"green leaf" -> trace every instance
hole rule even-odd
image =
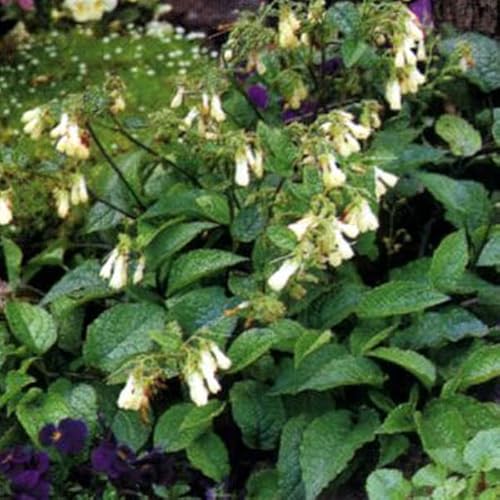
[[[17,370],[10,370],[5,377],[3,390],[0,399],[0,408],[1,408],[21,393],[24,388],[37,380],[35,378],[21,371]]]
[[[347,38],[342,44],[341,50],[342,60],[346,67],[346,68],[350,68],[357,64],[363,56],[368,48],[368,46],[363,40],[356,36]]]
[[[275,335],[272,330],[263,328],[259,329],[256,328],[245,331],[237,337],[231,345],[228,351],[228,356],[232,362],[232,366],[229,373],[235,373],[245,368],[253,363],[263,355],[270,350],[275,340]]]
[[[419,350],[425,348],[435,348],[443,346],[450,342],[457,342],[467,337],[478,338],[488,335],[489,329],[487,325],[482,322],[466,310],[458,307],[453,307],[448,309],[437,312],[429,312],[417,318],[414,324],[407,328],[396,333],[392,339],[392,344],[398,347],[405,349]]]
[[[293,173],[294,163],[297,157],[298,153],[297,149],[285,128],[270,127],[260,120],[257,127],[257,134],[263,147],[266,159],[266,170],[282,176],[289,176]]]
[[[341,30],[344,34],[348,35],[354,33],[359,27],[361,23],[360,13],[357,7],[352,2],[346,1],[339,2],[335,2],[335,4],[327,10],[327,19],[334,27]]]
[[[9,326],[15,338],[36,354],[42,354],[46,352],[53,346],[57,339],[57,328],[53,317],[41,307],[22,302],[12,301],[7,303],[5,312]]]
[[[276,470],[272,469],[265,469],[252,473],[252,474],[247,481],[246,486],[246,491],[245,500],[276,500],[278,497],[278,474]]]
[[[1,238],[8,281],[11,289],[15,289],[19,283],[21,270],[21,263],[23,258],[23,254],[21,249],[15,242],[8,238],[4,237]]]
[[[470,470],[463,460],[463,454],[466,444],[480,431],[497,427],[500,420],[500,410],[496,405],[481,403],[474,399],[459,394],[454,396],[433,400],[426,406],[422,414],[417,420],[417,428],[425,451],[435,462],[455,472],[465,473]]]
[[[431,287],[423,283],[408,281],[392,281],[371,290],[364,295],[357,309],[357,313],[360,317],[375,318],[406,314],[423,310],[449,300],[449,297],[435,290]]]
[[[142,418],[140,413],[136,411],[132,411],[118,410],[115,415],[111,427],[113,434],[118,442],[126,444],[129,447],[136,452],[145,445],[152,431],[152,425],[150,421],[146,421]]]
[[[486,345],[478,349],[473,351],[471,355],[466,359],[460,368],[457,376],[459,381],[458,389],[464,391],[470,387],[476,385],[483,383],[500,376],[500,345]]]
[[[212,432],[206,432],[188,445],[186,452],[191,465],[198,469],[206,476],[217,482],[222,481],[225,477],[229,475],[230,470],[228,453],[225,445],[221,438],[216,434]]]
[[[479,257],[477,264],[479,266],[500,266],[500,230],[492,235],[484,247]]]
[[[413,432],[415,428],[414,416],[415,408],[412,403],[403,403],[394,408],[386,417],[380,428],[376,431],[380,434],[397,434],[405,432]]]
[[[203,434],[210,428],[212,420],[218,413],[222,406],[219,402],[209,402],[209,404],[203,407],[197,407],[193,404],[189,403],[185,403],[177,404],[171,407],[158,419],[154,432],[154,445],[163,449],[168,452],[174,452],[182,450],[186,448],[197,438]]]
[[[184,247],[201,233],[218,226],[216,224],[208,222],[194,222],[190,223],[182,223],[167,227],[158,233],[145,249],[145,253],[148,269],[154,270],[162,263]]]
[[[296,341],[294,351],[294,362],[296,369],[300,364],[304,358],[331,340],[332,336],[331,331],[327,330],[321,333],[317,333],[312,331],[305,331]]]
[[[380,435],[378,438],[380,446],[379,458],[378,460],[377,467],[384,467],[392,463],[397,459],[408,452],[410,446],[410,442],[408,438],[400,433],[395,435]]]
[[[323,391],[339,387],[354,385],[368,385],[381,386],[385,377],[377,364],[367,358],[354,356],[348,353],[344,347],[337,345],[329,344],[313,352],[303,360],[299,366],[295,369],[292,363],[284,363],[270,394],[294,394],[307,390]]]
[[[230,228],[232,237],[237,241],[248,243],[254,241],[258,236],[264,232],[267,222],[267,217],[262,207],[256,204],[245,207],[238,212],[232,223]]]
[[[379,424],[376,412],[369,410],[361,412],[359,420],[354,422],[352,416],[345,410],[335,410],[313,420],[305,430],[300,448],[300,459],[306,491],[305,500],[314,500],[328,484],[332,481],[345,469],[357,450],[375,438],[375,431]]]
[[[435,125],[435,129],[437,134],[448,143],[453,154],[457,156],[472,156],[481,149],[482,145],[481,134],[465,120],[455,115],[445,114],[438,119]]]
[[[405,479],[401,471],[393,469],[378,469],[371,473],[367,480],[366,487],[369,500],[404,500],[408,499],[411,493],[412,489],[410,482]]]
[[[87,336],[83,350],[84,361],[89,365],[110,373],[118,369],[122,364],[135,355],[146,352],[152,349],[154,345],[149,336],[150,332],[163,329],[165,321],[165,312],[163,308],[154,304],[143,303],[139,304],[119,304],[105,311],[88,327]]]
[[[299,415],[288,420],[283,429],[281,437],[277,467],[279,475],[279,485],[281,497],[290,500],[302,500],[305,496],[305,486],[302,480],[302,473],[300,463],[300,445],[302,441],[304,431],[309,423],[309,419],[304,415]]]
[[[275,447],[282,428],[286,421],[286,417],[284,407],[280,398],[268,395],[268,387],[258,382],[251,380],[246,380],[233,385],[230,392],[230,398],[233,417],[243,435],[243,441],[248,447],[266,450],[270,450]]]
[[[444,291],[452,291],[456,288],[456,284],[464,275],[469,258],[466,237],[464,229],[451,234],[444,238],[434,253],[429,274],[433,285],[438,289]]]
[[[429,389],[433,386],[436,380],[436,370],[434,364],[426,358],[416,352],[408,350],[404,350],[393,347],[380,347],[368,353],[367,355],[395,364],[408,371],[414,375],[417,378]]]
[[[464,452],[464,459],[467,464],[471,466],[474,471],[478,471],[487,472],[495,469],[500,470],[500,426],[492,429],[481,431],[476,434],[472,440],[467,443]]]
[[[229,252],[213,249],[198,249],[189,252],[179,257],[173,264],[169,277],[168,289],[170,295],[179,290],[203,278],[210,276],[227,268],[238,264],[246,260],[246,258]]]
[[[460,181],[438,174],[421,172],[416,174],[418,178],[437,200],[444,205],[446,212],[446,217],[456,228],[464,228],[470,233],[480,227],[489,225],[492,207],[489,198],[488,193],[482,184],[472,181]]]
[[[85,261],[85,262],[67,273],[50,289],[41,302],[42,306],[48,304],[61,297],[70,296],[76,300],[82,301],[109,296],[114,293],[108,286],[106,281],[99,276],[101,265],[95,260]]]
[[[465,72],[465,76],[468,80],[475,84],[484,92],[488,93],[500,87],[500,59],[498,56],[500,49],[500,44],[492,38],[476,33],[465,33],[458,36],[443,40],[442,47],[445,53],[451,53],[461,45],[465,44],[470,51],[472,56],[473,62],[472,68]]]
[[[493,114],[494,122],[492,126],[492,135],[494,139],[497,146],[500,146],[500,108],[495,108]]]

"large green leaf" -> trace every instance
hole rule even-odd
[[[354,385],[368,385],[381,386],[385,377],[377,364],[367,358],[352,355],[342,346],[329,344],[314,351],[304,359],[296,369],[292,363],[283,363],[271,392],[273,394],[294,394],[307,390],[323,391],[339,387]]]
[[[264,469],[253,472],[247,481],[246,486],[246,491],[245,500],[276,500],[278,497],[278,472],[274,469]]]
[[[493,233],[484,247],[479,257],[477,264],[479,266],[500,266],[500,227]]]
[[[168,452],[175,452],[186,448],[197,438],[210,429],[212,420],[221,413],[224,407],[219,401],[213,400],[206,405],[201,407],[197,407],[191,403],[183,403],[172,406],[158,419],[154,432],[154,445],[163,449]]]
[[[305,486],[302,480],[302,473],[300,463],[300,445],[302,441],[304,431],[309,423],[309,419],[304,415],[299,415],[288,420],[283,429],[281,437],[278,461],[277,467],[279,475],[279,484],[281,497],[290,500],[302,500],[305,496]]]
[[[454,155],[459,156],[471,156],[481,149],[482,143],[481,136],[478,131],[465,120],[455,115],[447,114],[441,116],[437,121],[435,127],[436,133],[449,144],[450,148]]]
[[[500,344],[494,345],[486,345],[478,349],[473,351],[460,367],[457,377],[458,381],[458,389],[465,390],[472,386],[483,383],[500,376]]]
[[[498,427],[500,416],[500,410],[496,405],[481,403],[474,399],[459,394],[454,396],[433,400],[425,408],[422,414],[417,420],[419,434],[426,453],[438,464],[442,465],[450,470],[463,473],[469,470],[463,459],[463,452],[467,444],[479,431]]]
[[[268,387],[254,380],[246,380],[233,385],[230,392],[230,398],[233,417],[241,431],[243,436],[243,440],[248,447],[253,448],[268,450],[275,448],[282,428],[286,421],[284,406],[280,398],[268,395]]]
[[[21,263],[23,258],[23,254],[21,249],[15,242],[8,238],[2,237],[1,241],[3,249],[4,258],[8,281],[11,289],[15,289],[19,283],[21,271]]]
[[[489,327],[465,309],[457,307],[453,307],[437,312],[428,312],[421,316],[419,316],[411,326],[396,333],[391,340],[392,344],[401,348],[417,350],[431,347],[433,348],[440,347],[450,342],[457,342],[465,338],[472,337],[483,337],[489,334]]]
[[[407,500],[410,496],[412,489],[410,482],[405,479],[401,471],[394,469],[377,469],[369,475],[366,485],[369,500]]]
[[[254,362],[264,354],[269,351],[275,341],[276,336],[273,330],[261,328],[262,329],[255,328],[246,331],[239,335],[231,345],[228,351],[228,355],[232,362],[230,373],[238,372]]]
[[[141,304],[119,304],[107,310],[96,319],[88,328],[87,336],[83,350],[84,358],[87,364],[109,373],[115,371],[126,361],[133,356],[151,350],[154,344],[149,336],[151,332],[164,329],[165,311],[162,307],[151,304],[143,303]]]
[[[225,445],[222,439],[216,434],[212,432],[206,432],[190,443],[186,450],[187,456],[191,464],[202,472],[206,476],[217,482],[222,481],[225,477],[229,475],[230,470],[228,453]]]
[[[379,423],[376,413],[370,410],[362,411],[358,421],[354,421],[352,416],[345,410],[335,410],[313,420],[304,431],[302,443],[300,447],[300,460],[306,492],[305,500],[314,500],[329,483],[337,477],[345,469],[357,450],[366,443],[372,441],[375,437],[375,433]]]
[[[266,170],[276,173],[283,176],[290,176],[293,172],[294,162],[298,154],[297,149],[288,134],[286,129],[282,127],[271,127],[260,121],[257,128],[257,133],[262,144],[266,157]]]
[[[486,190],[484,186],[478,182],[457,180],[438,174],[421,172],[417,174],[418,178],[439,202],[442,203],[446,210],[446,218],[454,225],[458,228],[464,228],[470,233],[480,227],[489,225],[492,207]]]
[[[374,318],[391,316],[410,313],[420,311],[446,301],[450,298],[423,283],[408,281],[392,281],[373,289],[364,295],[357,309],[357,313],[361,317]]]
[[[490,92],[496,89],[500,88],[500,45],[498,41],[478,33],[465,33],[447,39],[442,43],[442,47],[446,53],[450,53],[460,46],[465,44],[471,52],[473,62],[472,67],[466,71],[465,76],[485,92]]]
[[[152,423],[150,420],[146,420],[141,416],[140,412],[120,410],[115,413],[111,427],[113,434],[118,441],[125,444],[135,451],[137,451],[147,443],[152,430]]]
[[[405,432],[411,432],[415,430],[414,414],[415,408],[412,403],[404,403],[397,406],[389,412],[381,426],[378,430],[378,434],[397,434]]]
[[[214,274],[242,262],[247,258],[226,251],[214,249],[198,249],[189,252],[176,259],[172,267],[169,277],[168,289],[171,294],[201,279]]]
[[[467,443],[464,452],[464,461],[474,469],[472,470],[487,472],[495,469],[500,470],[500,427],[481,431],[476,434],[472,440]]]
[[[434,364],[426,358],[415,351],[405,350],[393,347],[380,347],[368,353],[368,355],[397,365],[410,372],[416,377],[429,389],[432,387],[436,380],[436,370]]]
[[[451,234],[444,238],[434,253],[429,275],[434,286],[440,290],[447,291],[453,291],[456,287],[458,282],[464,275],[469,258],[466,237],[464,229]]]
[[[10,301],[5,308],[5,312],[9,326],[16,339],[26,346],[33,352],[37,354],[43,354],[53,346],[57,339],[57,327],[53,318],[49,313],[39,306],[33,305],[24,302]]]

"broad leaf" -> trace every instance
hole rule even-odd
[[[5,312],[9,326],[16,339],[26,346],[33,352],[37,354],[43,354],[53,346],[57,339],[57,327],[53,318],[47,311],[40,307],[23,302],[11,301],[6,305]]]
[[[500,266],[500,230],[497,230],[490,238],[482,250],[477,263],[478,266]]]
[[[478,131],[465,120],[455,115],[446,114],[440,117],[436,123],[435,128],[437,134],[448,143],[453,154],[457,156],[472,156],[481,149],[482,143],[481,136]]]
[[[372,441],[375,437],[375,431],[379,424],[377,414],[372,411],[362,411],[359,420],[355,422],[349,412],[342,410],[335,410],[313,420],[304,431],[302,443],[300,447],[300,460],[306,492],[305,500],[314,500],[328,484],[332,481],[345,469],[357,450],[366,443]]]
[[[449,300],[447,296],[427,285],[419,282],[403,281],[392,281],[373,289],[364,295],[357,309],[357,313],[360,317],[375,318],[406,314],[423,310]]]
[[[170,295],[179,290],[203,278],[207,277],[246,260],[246,258],[229,252],[213,249],[198,249],[189,252],[179,257],[173,264],[169,277],[168,287]]]
[[[275,333],[269,329],[256,329],[248,330],[239,335],[231,345],[228,351],[228,355],[232,362],[230,373],[234,373],[240,371],[254,362],[264,354],[269,351],[276,339]]]
[[[216,434],[212,432],[206,432],[190,443],[186,450],[187,456],[191,464],[202,472],[206,476],[217,482],[221,482],[225,477],[229,475],[230,470],[228,453],[225,445],[222,439]]]
[[[458,387],[459,390],[465,390],[472,386],[483,383],[500,376],[500,344],[494,345],[486,345],[478,349],[473,351],[471,355],[467,358],[460,368],[457,377],[459,382]]]
[[[408,499],[412,489],[410,482],[405,479],[401,471],[394,469],[377,469],[369,475],[366,485],[369,500],[404,500]]]
[[[478,471],[487,472],[495,469],[500,470],[500,427],[478,432],[474,437],[466,446],[464,452],[464,459],[467,464],[471,466],[474,471]]]

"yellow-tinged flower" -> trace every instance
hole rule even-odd
[[[292,49],[298,47],[300,42],[297,36],[297,33],[301,26],[300,21],[296,17],[291,9],[285,7],[281,9],[278,28],[279,36],[279,45],[283,48]]]

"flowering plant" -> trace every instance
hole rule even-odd
[[[432,29],[426,4],[378,1],[336,3],[328,9],[322,0],[301,3],[282,0],[242,17],[215,58],[179,73],[146,116],[135,108],[125,80],[109,73],[103,82],[25,110],[21,118],[23,133],[46,157],[32,172],[49,177],[53,207],[67,232],[40,254],[23,261],[23,251],[11,238],[2,239],[7,277],[0,356],[6,432],[3,447],[15,444],[21,428],[40,451],[9,447],[0,463],[11,493],[21,492],[16,472],[28,472],[47,497],[52,470],[80,494],[95,487],[121,495],[173,498],[245,494],[249,498],[340,498],[364,491],[373,499],[429,494],[467,499],[479,492],[494,496],[499,489],[497,452],[487,441],[498,442],[498,406],[491,402],[490,384],[498,374],[498,235],[491,175],[482,171],[498,163],[498,112],[487,107],[498,80],[484,55],[492,41],[479,36],[440,38]],[[16,222],[15,186],[6,186],[0,196],[0,221],[7,230]],[[65,270],[55,283],[43,284],[44,270],[55,263]],[[23,291],[34,284],[44,287],[40,303],[24,300]],[[478,93],[479,115],[461,100],[464,90]],[[68,244],[73,229],[89,246],[72,250]],[[401,463],[411,468],[411,480],[396,469]],[[101,475],[89,480],[89,470]]]

